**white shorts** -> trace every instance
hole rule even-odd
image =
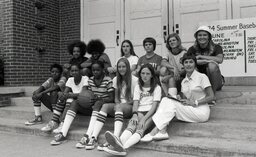
[[[179,120],[187,122],[204,122],[208,120],[210,115],[210,109],[208,105],[201,105],[197,107],[187,106],[185,106],[181,103],[177,101],[164,97],[161,101],[158,108],[156,112],[153,116],[152,118],[156,126],[159,130],[161,130],[167,126],[171,120],[175,117]]]

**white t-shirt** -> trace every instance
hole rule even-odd
[[[79,84],[77,86],[74,81],[74,77],[70,77],[66,83],[66,86],[72,89],[72,92],[76,94],[81,92],[83,87],[86,86],[88,86],[88,82],[89,78],[86,76],[82,76],[82,78]]]
[[[161,99],[161,88],[158,84],[151,95],[149,92],[147,92],[151,89],[149,88],[143,88],[143,91],[140,90],[139,84],[138,83],[135,87],[134,92],[134,96],[133,100],[136,101],[136,100],[140,102],[139,103],[138,111],[141,112],[149,111],[151,108],[154,101],[158,101],[158,103]]]
[[[124,56],[120,57],[117,61],[115,65],[116,67],[117,65],[118,60],[122,58],[126,58],[129,62],[131,68],[133,65],[137,65],[139,58],[136,56],[131,55],[127,58]]]
[[[121,93],[120,98],[121,103],[125,103],[128,101],[125,99],[125,95],[126,85],[123,81],[122,89]],[[133,98],[134,89],[138,81],[138,78],[132,75],[131,90],[131,97]],[[117,77],[114,77],[113,80],[113,88],[117,89],[118,88],[117,85]]]

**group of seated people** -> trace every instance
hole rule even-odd
[[[168,36],[166,46],[168,51],[163,57],[158,55],[154,52],[156,48],[156,40],[150,37],[144,39],[143,44],[146,54],[139,58],[135,54],[132,43],[128,40],[124,40],[121,45],[121,57],[113,67],[108,56],[105,52],[104,54],[105,46],[100,40],[91,40],[87,45],[81,41],[76,41],[68,46],[68,50],[72,57],[69,63],[62,66],[58,64],[53,64],[50,68],[51,77],[42,84],[33,94],[32,99],[34,103],[35,118],[26,122],[25,125],[33,125],[42,123],[41,104],[42,103],[53,112],[52,118],[46,126],[40,129],[45,132],[52,132],[56,134],[50,145],[59,145],[65,141],[70,127],[77,114],[81,114],[90,116],[89,125],[84,135],[76,145],[77,148],[93,149],[98,145],[98,150],[103,150],[114,155],[126,155],[128,148],[139,142],[149,142],[153,140],[161,140],[168,139],[167,127],[170,121],[175,117],[179,120],[187,122],[205,122],[209,119],[210,113],[209,103],[215,102],[215,94],[223,85],[223,79],[218,66],[223,60],[223,52],[221,46],[213,43],[211,33],[208,27],[202,26],[194,33],[195,43],[187,50],[181,45],[181,40],[178,34],[174,33]],[[114,117],[114,129],[113,134],[110,130],[105,133],[106,142],[101,144],[97,144],[98,136],[105,122],[107,117]],[[122,132],[124,123],[124,119],[130,119],[126,129]],[[89,101],[87,96],[89,91],[93,93]],[[86,52],[92,55],[90,58],[84,57]]]

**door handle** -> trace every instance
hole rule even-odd
[[[117,30],[116,33],[116,45],[119,46],[119,30]]]
[[[163,27],[163,33],[164,43],[168,42],[166,41],[167,39],[167,26],[165,24]]]
[[[176,27],[175,31],[176,30],[175,32],[178,34],[179,34],[179,24],[175,24],[175,29]]]

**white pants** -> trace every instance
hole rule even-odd
[[[152,118],[156,126],[159,130],[161,130],[167,126],[171,120],[175,117],[179,120],[185,121],[188,122],[204,122],[208,120],[210,115],[210,109],[208,105],[201,105],[197,107],[187,106],[185,106],[181,103],[171,99],[164,97],[161,101],[158,108],[156,112],[153,116]]]

